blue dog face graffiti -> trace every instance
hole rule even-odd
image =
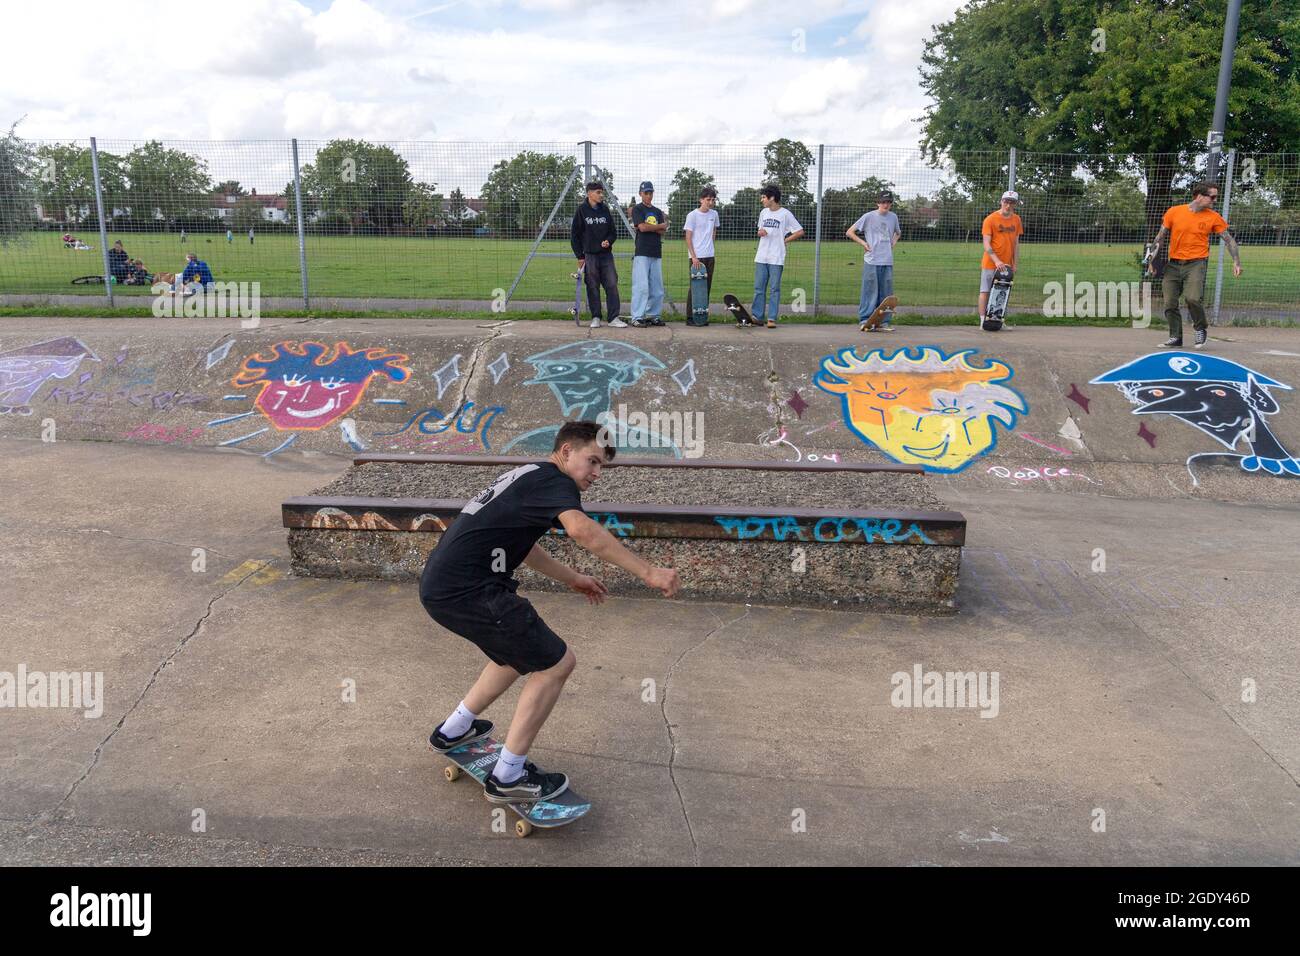
[[[638,433],[636,452],[681,457],[681,450],[667,440],[653,441],[654,436],[639,433],[645,430],[620,427],[610,412],[614,395],[639,381],[646,372],[663,371],[666,367],[663,362],[638,347],[617,341],[586,341],[567,344],[530,356],[525,360],[535,368],[535,375],[523,384],[530,385],[546,385],[557,398],[563,417],[596,421],[609,426],[620,442],[620,451],[625,436]],[[550,453],[558,426],[545,426],[516,437],[505,448],[505,452]]]
[[[1182,352],[1146,354],[1091,380],[1097,384],[1114,384],[1128,400],[1136,405],[1133,415],[1170,415],[1191,425],[1233,452],[1244,439],[1250,447],[1250,455],[1209,452],[1191,456],[1187,462],[1190,474],[1192,460],[1204,457],[1234,458],[1245,472],[1263,471],[1275,475],[1300,477],[1300,461],[1290,454],[1268,428],[1263,416],[1275,414],[1281,408],[1269,389],[1291,387],[1225,358]]]

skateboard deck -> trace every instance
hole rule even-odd
[[[691,268],[690,273],[690,295],[692,307],[688,320],[693,325],[703,326],[708,324],[709,297],[707,268],[702,262],[699,269]]]
[[[743,303],[741,303],[737,297],[731,294],[726,294],[723,298],[725,307],[735,318],[738,327],[756,325]]]
[[[570,311],[575,320],[575,324],[580,326],[581,303],[583,287],[583,276],[585,267],[584,267],[571,274],[571,278],[575,279],[575,293],[574,304]]]
[[[1004,266],[998,269],[995,273],[985,314],[981,320],[981,328],[986,331],[997,331],[1003,328],[1006,310],[1013,281],[1013,274],[1009,268]]]
[[[885,314],[893,310],[898,305],[899,301],[897,297],[893,295],[888,295],[876,308],[865,324],[865,328],[870,329],[876,329],[882,324]]]
[[[528,837],[534,828],[549,829],[567,825],[586,815],[593,806],[570,787],[553,799],[528,803],[492,804],[510,808],[519,818],[514,826],[517,837]],[[502,744],[490,736],[463,745],[445,753],[433,751],[453,762],[443,770],[445,778],[450,782],[455,782],[467,771],[482,787],[498,759]]]

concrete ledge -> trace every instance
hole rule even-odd
[[[685,599],[929,613],[952,612],[966,525],[963,515],[946,509],[927,486],[925,474],[916,466],[868,462],[801,462],[618,457],[589,490],[584,510],[646,559],[679,569]],[[339,478],[308,496],[287,499],[281,507],[295,573],[308,576],[415,581],[440,537],[458,518],[464,505],[505,470],[538,459],[526,456],[364,454]],[[645,596],[645,587],[631,576],[598,560],[554,529],[540,543],[555,559],[603,579],[613,594]],[[521,566],[517,573],[522,585],[539,590],[561,590],[558,584]]]

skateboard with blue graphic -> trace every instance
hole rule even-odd
[[[690,296],[692,304],[691,313],[688,317],[688,323],[694,326],[708,326],[709,306],[708,274],[706,265],[702,263],[698,269],[692,267],[689,272],[690,286]]]
[[[575,280],[575,293],[574,304],[569,313],[574,317],[575,324],[580,326],[580,319],[585,267],[581,267],[569,276]]]
[[[502,804],[515,812],[519,818],[515,825],[515,835],[522,838],[530,835],[535,828],[548,829],[561,827],[574,822],[587,814],[591,808],[591,803],[570,788],[551,800],[523,803]],[[454,762],[445,768],[444,775],[449,782],[455,782],[467,771],[482,787],[497,761],[502,745],[491,737],[485,737],[441,754]]]

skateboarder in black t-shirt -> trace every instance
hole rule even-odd
[[[536,542],[552,527],[559,528],[579,545],[604,560],[626,570],[670,598],[681,587],[676,570],[649,565],[583,512],[579,493],[588,489],[615,454],[597,423],[566,422],[557,433],[552,454],[545,462],[528,464],[504,473],[465,507],[428,558],[420,583],[420,599],[434,621],[477,645],[491,661],[457,708],[432,734],[429,744],[442,753],[490,735],[493,723],[477,717],[523,674],[529,674],[498,761],[485,784],[485,797],[495,803],[532,802],[562,793],[569,784],[564,773],[542,773],[525,757],[577,661],[572,651],[540,618],[531,603],[515,594],[519,583],[510,575],[522,563],[586,596],[590,603],[601,603],[608,591],[599,579],[578,572],[550,557]]]

